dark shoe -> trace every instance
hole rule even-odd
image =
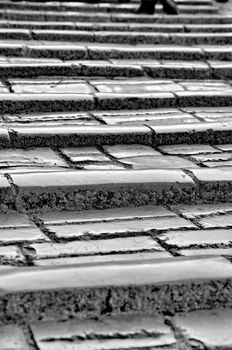
[[[147,1],[143,0],[141,3],[140,7],[137,9],[136,13],[139,14],[146,14],[153,15],[155,12],[155,3],[152,1]]]
[[[162,0],[160,1],[163,7],[164,12],[170,15],[176,15],[178,14],[178,10],[176,5],[175,4],[172,0]]]

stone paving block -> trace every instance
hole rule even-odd
[[[187,314],[179,315],[175,316],[175,325],[181,330],[192,346],[200,344],[208,349],[213,349],[220,348],[229,349],[232,345],[231,327],[232,319],[232,314],[231,310],[227,309],[219,309],[215,310],[202,310],[191,312]]]
[[[232,53],[232,49],[231,45],[217,45],[213,46],[209,45],[205,45],[204,48],[204,55],[206,60],[220,60],[231,61]]]
[[[86,162],[90,161],[101,162],[110,162],[110,158],[108,157],[96,147],[92,146],[94,147],[87,147],[69,148],[65,148],[61,149],[61,151],[71,162],[76,163]]]
[[[46,126],[79,125],[97,125],[100,123],[93,118],[86,112],[82,112],[78,113],[74,112],[63,112],[59,113],[52,113],[22,114],[4,115],[4,122],[9,123],[7,126],[16,126],[24,125],[41,126],[48,125]]]
[[[24,257],[17,246],[10,245],[8,246],[1,246],[0,249],[0,264],[5,264],[20,265],[25,263],[25,259]]]
[[[24,251],[29,257],[34,259],[55,258],[61,257],[84,256],[91,256],[107,254],[117,254],[143,252],[161,252],[165,251],[159,244],[150,237],[141,237],[129,237],[105,239],[90,240],[76,241],[65,243],[38,243],[30,244],[30,246],[25,247]],[[61,226],[55,226],[58,228]]]
[[[60,41],[81,42],[91,42],[95,41],[94,34],[94,32],[87,31],[81,30],[83,31],[73,30],[65,30],[53,29],[51,30],[47,29],[44,29],[40,30],[32,30],[32,34],[34,38],[35,39],[39,41]]]
[[[113,45],[109,43],[108,47],[100,47],[96,45],[88,45],[89,53],[89,57],[93,59],[104,59],[108,58],[117,59],[158,59],[166,60],[164,59],[183,60],[196,60],[204,58],[204,53],[201,48],[193,47],[174,46],[162,45],[156,45],[155,49],[153,45],[136,45],[132,46],[128,45],[123,47],[110,47]]]
[[[155,156],[151,156],[147,155],[149,156],[126,157],[119,160],[122,162],[133,167],[133,169],[181,169],[198,167],[195,163],[183,158],[179,157],[163,155]]]
[[[37,94],[44,93],[50,93],[69,94],[67,93],[76,94],[74,93],[81,94],[92,94],[95,90],[87,83],[79,80],[79,81],[63,79],[55,80],[57,79],[53,79],[47,80],[49,79],[39,80],[40,79],[27,80],[21,79],[23,80],[9,80],[13,91],[18,94],[23,94],[27,93],[31,94],[33,93]]]
[[[216,146],[219,150],[224,151],[232,151],[232,144],[221,144],[223,145],[218,145]]]
[[[109,155],[121,160],[125,158],[132,157],[157,156],[161,155],[162,154],[149,146],[132,144],[133,145],[121,145],[107,146],[103,146],[104,151],[108,153]]]
[[[232,227],[232,215],[230,214],[225,214],[217,216],[202,218],[200,218],[198,222],[204,228],[228,228]]]
[[[91,63],[87,62],[85,64],[84,60],[82,64],[81,62],[81,75],[89,77],[94,76],[116,77],[122,76],[123,77],[132,77],[143,76],[144,74],[142,67],[133,63],[131,64],[114,64],[107,62],[108,63],[92,61],[94,62]]]
[[[0,214],[0,229],[3,228],[12,228],[21,227],[19,228],[26,227],[35,227],[35,226],[31,220],[25,215],[20,213],[14,212],[15,213],[10,213]]]
[[[191,159],[208,167],[216,167],[231,166],[232,164],[232,153],[228,153],[223,153],[203,155],[204,154],[191,156]]]
[[[214,230],[210,230],[204,229],[206,230],[192,230],[169,232],[162,234],[158,237],[158,241],[166,245],[164,246],[170,249],[171,248],[181,249],[186,248],[211,248],[209,247],[219,248],[229,246],[231,245],[231,230],[226,230],[220,229]]]
[[[208,91],[217,90],[222,91],[228,89],[230,89],[230,87],[228,83],[215,80],[216,81],[211,80],[211,81],[204,80],[188,81],[184,80],[186,81],[179,81],[178,83],[182,86],[188,91],[205,91],[210,90]]]
[[[40,350],[47,350],[53,347],[60,350],[65,346],[68,350],[74,346],[83,349],[89,348],[90,349],[114,349],[146,348],[151,348],[168,347],[177,343],[171,330],[163,322],[162,318],[143,315],[129,316],[124,316],[109,316],[103,317],[98,320],[94,320],[88,319],[84,321],[75,321],[59,323],[51,322],[37,323],[31,325],[32,332],[35,338],[37,345]],[[50,343],[49,339],[54,339]],[[82,341],[77,339],[83,339]]]
[[[160,65],[154,64],[143,64],[144,68],[147,73],[154,78],[180,79],[197,79],[208,78],[212,78],[211,70],[207,64],[203,62],[193,61],[181,61],[175,60],[177,61],[162,61]]]
[[[180,170],[168,170],[129,170],[108,172],[106,171],[82,171],[43,173],[33,173],[25,175],[21,174],[12,174],[13,181],[19,192],[18,200],[20,206],[29,211],[62,210],[106,209],[114,207],[125,206],[133,203],[133,206],[140,206],[146,204],[156,204],[169,202],[190,201],[195,193],[195,185],[190,177]]]
[[[137,262],[131,261],[125,264],[121,263],[101,264],[93,266],[85,265],[77,266],[73,265],[54,267],[26,267],[22,269],[15,269],[3,274],[0,281],[2,291],[7,297],[7,307],[1,315],[3,322],[7,319],[14,323],[18,320],[30,320],[30,322],[41,321],[40,313],[43,309],[43,316],[42,320],[54,318],[63,320],[80,316],[100,316],[106,305],[105,301],[110,289],[112,292],[110,300],[111,309],[113,313],[118,313],[126,303],[128,312],[141,313],[149,309],[151,313],[160,312],[167,312],[186,311],[203,308],[208,302],[212,308],[217,307],[223,303],[225,307],[231,306],[230,282],[232,270],[231,263],[223,257],[189,258],[182,258],[145,260]],[[5,306],[4,295],[1,299],[1,304]],[[67,301],[69,301],[69,308],[67,309]],[[43,306],[40,302],[43,297]],[[24,295],[20,300],[19,295]],[[183,287],[185,291],[183,296]]]
[[[75,66],[70,63],[61,62],[57,62],[51,63],[52,62],[36,63],[24,62],[12,63],[7,62],[0,64],[0,73],[2,77],[9,78],[33,78],[41,76],[55,76],[53,75],[74,76],[80,74],[81,69],[76,64]]]
[[[177,109],[170,108],[166,109],[162,109],[152,110],[122,111],[113,111],[97,112],[93,111],[93,115],[102,120],[109,125],[121,124],[124,125],[139,125],[147,123],[154,125],[167,124],[172,124],[193,123],[197,123],[200,121],[190,114],[182,112]]]
[[[229,203],[217,203],[213,204],[209,204],[189,205],[176,205],[172,207],[173,209],[179,213],[180,213],[185,217],[189,219],[197,219],[206,216],[215,216],[232,212],[232,205]]]
[[[172,81],[158,81],[154,80],[142,81],[120,81],[116,80],[118,81],[111,81],[113,82],[107,81],[106,83],[100,82],[92,83],[97,89],[99,92],[104,93],[118,93],[122,94],[135,93],[145,93],[164,92],[168,91],[169,92],[182,91],[184,90],[180,85],[175,83]]]
[[[96,255],[84,256],[70,257],[48,258],[37,260],[33,260],[33,264],[36,266],[51,266],[70,265],[93,264],[106,263],[110,263],[115,262],[115,263],[132,261],[137,261],[155,259],[165,259],[174,257],[169,252],[165,251],[156,251],[152,252],[142,252],[136,253],[132,252],[128,253],[103,255]],[[217,254],[220,255],[225,255],[227,254]],[[228,254],[229,256],[229,251]]]
[[[216,153],[220,153],[220,151],[213,147],[209,145],[202,145],[204,144],[198,145],[187,145],[182,144],[184,145],[168,145],[160,146],[159,149],[163,152],[172,155],[198,155],[202,153],[208,153],[206,154]]]
[[[26,149],[28,150],[20,149],[8,149],[0,150],[0,167],[5,168],[6,172],[8,167],[48,167],[58,167],[67,168],[68,164],[52,150],[48,148],[37,148],[33,149]]]
[[[65,46],[59,43],[57,44],[41,44],[33,45],[27,44],[26,49],[27,47],[28,56],[35,58],[58,58],[64,60],[81,59],[85,58],[85,56],[87,52],[87,50],[85,46],[77,45],[72,44],[74,45]],[[1,44],[0,46],[0,53],[6,52],[11,48],[4,48],[4,46],[1,50]],[[17,51],[21,50],[20,46]],[[10,49],[13,51],[14,49],[15,48]]]
[[[13,195],[10,184],[6,178],[0,175],[0,212],[2,212],[4,213],[10,210],[14,209],[14,202]]]
[[[59,125],[39,126],[37,127],[33,126],[13,126],[10,133],[12,145],[15,147],[47,147],[45,146],[53,147],[91,146],[106,144],[112,145],[120,143],[125,144],[138,143],[151,144],[152,140],[152,132],[147,126],[141,125],[128,126],[100,125],[78,126],[80,125]]]
[[[8,131],[6,128],[6,127],[0,125],[0,148],[6,147],[10,145],[10,141]]]
[[[0,105],[2,113],[6,114],[8,113],[12,114],[17,113],[27,113],[50,112],[57,112],[87,110],[92,110],[95,105],[94,100],[92,95],[88,94],[36,94],[26,93],[24,94],[4,94],[0,95]]]
[[[22,329],[21,329],[15,325],[7,325],[3,326],[0,326],[0,349],[3,350],[29,350],[29,347],[27,343],[26,338],[23,333]]]
[[[213,144],[217,143],[230,142],[231,138],[230,134],[231,126],[232,126],[231,122],[211,123],[205,123],[200,123],[172,124],[170,129],[170,125],[160,125],[149,123],[146,124],[154,131],[153,138],[153,145],[158,146],[166,145],[187,144],[203,144],[208,143]]]
[[[169,229],[192,228],[196,227],[193,223],[182,218],[176,217],[171,217],[167,218],[145,218],[141,220],[125,220],[117,221],[101,222],[83,223],[79,225],[74,224],[72,225],[61,225],[55,226],[49,225],[45,227],[51,232],[60,239],[77,239],[98,238],[123,237],[134,236],[152,233]]]
[[[216,61],[208,61],[209,64],[213,70],[213,72],[214,78],[219,79],[230,79],[232,75],[232,65],[230,62]]]
[[[175,94],[177,95],[178,101],[178,105],[183,107],[192,106],[223,106],[230,106],[232,101],[232,91],[228,89],[229,90],[219,91],[205,91],[207,92],[199,91],[192,91],[176,92]]]
[[[25,242],[46,241],[50,240],[36,227],[25,227],[3,228],[3,230],[0,226],[0,243],[3,244],[10,244],[14,243],[15,244]]]
[[[157,108],[161,108],[174,107],[176,99],[173,93],[167,92],[165,93],[134,93],[128,94],[104,93],[95,93],[95,97],[97,98],[98,102],[98,108],[105,110],[111,109],[115,110],[124,109],[134,109]]]
[[[182,256],[189,256],[187,257],[196,256],[217,256],[215,255],[224,256],[230,258],[232,257],[232,248],[205,248],[203,249],[199,248],[197,249],[183,249],[178,251],[178,255],[179,254]],[[42,259],[41,261],[43,261]]]
[[[129,208],[131,207],[123,208],[118,208],[103,210],[91,210],[78,212],[74,211],[72,212],[68,211],[60,212],[50,212],[36,215],[46,225],[70,224],[74,223],[89,222],[110,221],[119,220],[142,219],[153,217],[155,218],[164,217],[173,217],[177,215],[173,212],[162,206],[145,205],[147,206]]]
[[[213,108],[197,108],[192,111],[194,114],[195,115],[204,121],[209,122],[231,121],[231,108],[229,107],[217,107]]]
[[[213,203],[222,201],[223,202],[231,202],[231,194],[230,190],[232,181],[230,168],[223,167],[219,168],[192,169],[190,170],[199,182],[199,186],[198,188],[200,201],[204,198],[204,202],[205,201]]]

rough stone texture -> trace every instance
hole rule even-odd
[[[144,315],[126,316],[119,317],[102,317],[97,320],[76,321],[70,322],[56,323],[48,322],[32,324],[31,328],[37,344],[40,350],[51,349],[54,347],[57,349],[63,349],[64,345],[68,349],[73,347],[95,349],[112,349],[145,348],[157,348],[175,345],[176,341],[173,334],[166,324],[165,326],[162,319]]]
[[[14,325],[10,325],[8,326],[0,326],[0,349],[3,350],[29,350],[29,347],[27,343],[26,338],[23,333],[21,329]]]
[[[227,349],[231,348],[232,344],[231,326],[232,320],[232,315],[231,310],[217,309],[219,310],[205,311],[197,311],[189,313],[185,315],[175,316],[175,322],[176,326],[181,329],[185,336],[193,347],[198,345],[206,347],[208,349],[217,349],[215,348]]]
[[[126,170],[122,172],[115,170],[114,172],[100,171],[94,171],[90,172],[84,171],[80,172],[76,171],[71,172],[37,173],[33,173],[25,175],[15,174],[11,174],[14,184],[18,190],[17,202],[20,207],[31,212],[35,211],[58,210],[104,209],[122,206],[137,206],[147,204],[158,204],[161,202],[169,202],[190,201],[194,195],[195,185],[191,178],[182,171],[178,170]]]

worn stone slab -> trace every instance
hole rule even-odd
[[[164,251],[156,251],[152,252],[141,252],[137,253],[133,252],[120,254],[121,253],[114,254],[82,256],[66,257],[52,258],[48,258],[37,260],[33,260],[34,266],[45,266],[70,265],[91,264],[119,262],[124,262],[133,260],[137,261],[153,259],[164,259],[173,257],[170,252]],[[222,253],[218,255],[223,255]]]
[[[200,344],[208,349],[217,349],[215,348],[229,349],[232,345],[231,325],[232,319],[232,314],[231,310],[227,309],[218,309],[216,310],[202,310],[196,311],[186,314],[175,316],[175,325],[184,333],[186,338],[189,339],[190,344],[193,346],[196,344]]]
[[[193,223],[182,218],[178,217],[169,217],[168,220],[165,216],[164,218],[144,218],[141,220],[125,220],[117,221],[84,223],[77,225],[56,225],[58,226],[47,225],[46,228],[56,236],[60,239],[78,239],[95,238],[123,237],[134,236],[146,234],[153,233],[169,229],[192,228],[196,227]]]
[[[15,208],[14,204],[13,193],[11,189],[11,187],[8,181],[4,176],[0,175],[0,212],[2,212],[4,213]]]
[[[24,126],[23,125],[17,126],[12,126],[10,133],[12,145],[15,147],[23,148],[34,147],[60,147],[87,146],[93,146],[105,144],[113,145],[116,144],[129,144],[133,143],[152,144],[152,132],[146,125],[135,125],[131,126],[123,125],[98,125],[48,125],[50,126],[43,125],[36,127],[32,125]]]
[[[3,326],[0,326],[0,349],[3,350],[29,350],[29,347],[27,343],[25,335],[23,333],[22,329],[21,329],[15,325],[7,325]]]
[[[129,170],[108,172],[106,171],[79,171],[65,172],[43,173],[33,173],[25,175],[21,174],[12,174],[12,178],[15,185],[18,189],[18,204],[23,208],[30,211],[47,210],[61,210],[106,209],[112,207],[126,206],[130,205],[137,206],[147,204],[157,204],[161,202],[170,202],[189,201],[194,195],[195,185],[193,181],[190,177],[180,170],[168,170]],[[48,198],[47,193],[51,193]],[[99,198],[100,192],[102,194]]]
[[[103,317],[98,320],[73,321],[60,323],[48,322],[32,324],[31,329],[38,347],[41,350],[46,350],[54,348],[61,350],[65,346],[67,350],[76,346],[86,350],[86,346],[90,349],[120,349],[141,348],[158,348],[164,346],[176,345],[175,337],[169,327],[164,324],[162,318],[143,315],[139,316],[134,315],[126,316],[109,316]],[[53,342],[48,340],[53,338]],[[83,342],[77,339],[83,339]]]
[[[20,213],[14,212],[15,213],[10,213],[0,214],[0,228],[4,228],[23,227],[31,227],[35,226],[31,220],[25,215]]]
[[[160,153],[151,147],[150,146],[140,145],[132,144],[134,145],[122,145],[106,146],[102,146],[104,147],[104,151],[108,153],[110,155],[118,159],[122,159],[130,157],[134,157],[139,156],[137,157],[152,156],[158,156],[162,154]]]
[[[151,156],[147,155],[149,156],[127,157],[120,159],[123,163],[129,165],[133,167],[133,169],[183,169],[199,167],[195,163],[183,158],[175,156],[161,155],[155,156]]]
[[[231,202],[231,196],[230,189],[232,180],[231,176],[231,172],[229,167],[219,167],[217,168],[191,169],[191,171],[199,182],[199,187],[198,189],[199,193],[199,197],[202,201],[203,197],[205,201],[213,203],[220,201],[224,202],[226,201]]]
[[[8,167],[32,167],[56,167],[67,168],[68,164],[52,150],[48,148],[37,148],[33,149],[29,149],[25,150],[21,149],[8,149],[0,150],[0,167],[3,168],[7,171]]]
[[[3,264],[20,265],[25,263],[25,258],[21,252],[20,251],[18,247],[13,245],[8,245],[10,246],[1,246],[0,249],[0,263]]]
[[[214,204],[209,204],[189,205],[177,205],[172,207],[174,210],[178,212],[185,217],[191,219],[200,218],[206,216],[215,216],[232,212],[232,205],[229,203],[216,203]]]
[[[199,144],[201,145],[194,144],[190,145],[186,144],[180,144],[182,145],[176,144],[178,145],[168,145],[160,146],[159,149],[163,152],[172,155],[191,155],[205,153],[209,154],[213,153],[219,153],[221,152],[217,149],[209,145]]]
[[[153,109],[130,111],[131,110],[125,111],[105,111],[99,112],[93,111],[93,115],[98,118],[99,118],[109,125],[135,125],[148,124],[157,125],[164,124],[162,125],[171,124],[194,123],[200,122],[194,116],[188,113],[181,112],[180,110],[172,108],[166,109],[159,109],[153,110]]]
[[[92,210],[77,212],[73,211],[71,212],[67,211],[61,212],[52,212],[40,214],[37,214],[37,217],[44,222],[44,224],[52,225],[61,224],[68,224],[86,222],[92,222],[122,220],[139,219],[143,219],[151,217],[157,218],[162,217],[173,217],[177,215],[172,211],[162,206],[147,205],[147,206],[127,208],[118,208],[103,210]]]
[[[60,78],[59,80],[54,79],[50,79],[38,80],[40,79],[27,80],[23,79],[19,80],[9,80],[13,91],[18,94],[33,93],[37,94],[44,93],[59,93],[65,94],[69,93],[74,94],[74,93],[81,94],[90,94],[95,91],[88,83],[78,80],[71,79],[69,80]]]
[[[169,92],[163,93],[133,93],[129,94],[129,93],[123,95],[114,93],[95,93],[95,95],[98,100],[98,105],[99,109],[106,110],[111,109],[115,110],[124,109],[136,109],[155,108],[159,108],[164,107],[162,108],[173,107],[175,104],[175,96]]]
[[[63,320],[77,316],[99,316],[106,307],[105,301],[110,288],[111,292],[110,303],[112,312],[119,312],[123,305],[127,304],[127,311],[144,312],[148,309],[152,312],[162,311],[167,312],[186,311],[203,308],[208,305],[213,308],[223,304],[226,308],[231,306],[231,282],[232,266],[230,262],[223,257],[193,258],[176,258],[171,259],[149,260],[134,262],[91,265],[74,265],[54,267],[32,267],[12,270],[3,274],[0,279],[1,291],[0,305],[4,306],[7,294],[7,307],[1,315],[1,319],[13,322],[20,319],[34,321],[59,318]],[[67,310],[67,300],[69,300],[69,307]],[[41,310],[43,310],[43,315],[41,320]],[[44,299],[41,305],[41,298]]]
[[[70,257],[103,255],[116,254],[129,254],[147,252],[164,252],[165,250],[152,238],[148,236],[139,236],[135,237],[127,237],[91,240],[74,241],[65,243],[35,243],[31,244],[24,249],[25,254],[27,254],[31,258],[37,260],[48,258]],[[60,225],[55,227],[59,229]]]
[[[165,233],[159,236],[159,241],[165,243],[165,246],[171,248],[183,249],[184,248],[203,248],[216,247],[218,248],[232,245],[231,244],[231,230],[226,230],[220,229],[214,230],[210,230],[204,229],[206,230],[194,230],[196,231],[191,230],[170,232]]]
[[[49,112],[58,112],[71,111],[88,110],[92,110],[95,105],[94,100],[92,95],[86,94],[36,94],[27,93],[23,94],[2,94],[0,97],[0,106],[2,113],[6,114],[7,113],[26,113]]]

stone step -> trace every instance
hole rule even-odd
[[[192,9],[188,6],[184,6],[180,5],[179,8],[180,14],[171,16],[163,14],[161,7],[157,6],[157,15],[152,16],[150,15],[141,15],[133,13],[116,13],[80,11],[81,12],[68,12],[52,11],[48,12],[42,11],[28,11],[0,10],[0,20],[19,21],[38,21],[83,22],[113,22],[136,23],[170,23],[199,24],[231,24],[231,15],[225,16],[218,14],[214,7],[207,7],[209,12],[207,15],[201,8],[197,6]],[[195,12],[201,13],[201,16],[194,16]]]
[[[173,33],[153,32],[127,31],[122,31],[118,32],[112,31],[87,31],[83,30],[79,31],[75,30],[33,30],[31,31],[23,29],[20,30],[16,29],[2,29],[0,32],[0,40],[4,40],[8,39],[13,40],[29,40],[33,39],[39,41],[49,41],[80,42],[108,43],[123,44],[128,44],[132,45],[136,44],[140,44],[177,45],[232,45],[232,32],[216,33],[203,33],[199,32],[195,33]]]
[[[232,184],[231,167],[231,153],[223,154],[192,156],[188,159],[180,156],[156,155],[152,156],[119,158],[110,164],[105,161],[100,165],[95,162],[73,162],[80,170],[66,166],[62,160],[55,166],[57,159],[48,153],[34,150],[31,155],[31,165],[33,158],[33,154],[43,154],[49,166],[42,167],[24,166],[14,168],[11,159],[7,164],[7,155],[5,154],[5,164],[0,177],[0,194],[1,202],[0,211],[4,213],[17,209],[21,212],[33,213],[55,211],[75,211],[124,207],[138,206],[145,205],[196,204],[225,202],[232,203],[231,188]],[[78,149],[63,149],[63,153],[67,158],[73,160],[78,159]],[[178,225],[189,228],[197,228],[191,223],[180,221]],[[71,239],[74,234],[67,229],[62,237]],[[10,151],[11,155],[18,152],[18,159],[28,152],[19,151]],[[152,231],[152,225],[145,228],[138,226],[141,231]],[[135,232],[136,228],[132,225],[129,231]],[[87,232],[87,236],[92,237],[91,233]],[[116,234],[111,228],[112,236]],[[164,150],[169,147],[162,146]],[[59,148],[64,146],[55,145]],[[183,149],[187,148],[186,143]],[[121,146],[122,151],[125,146]]]
[[[71,22],[61,22],[25,21],[8,21],[0,20],[0,28],[6,28],[11,29],[15,28],[19,29],[48,30],[61,30],[94,31],[128,31],[132,32],[136,31],[143,32],[162,32],[166,33],[175,32],[198,32],[202,33],[206,32],[217,33],[223,32],[224,33],[228,32],[232,32],[232,24],[170,24],[172,23],[164,24],[159,23],[152,24],[150,23],[146,24],[141,23],[131,24],[127,23],[101,22],[97,23]]]
[[[194,258],[176,258],[165,260],[150,259],[138,262],[132,261],[125,263],[113,263],[89,265],[75,265],[55,267],[32,267],[4,269],[1,274],[0,283],[2,292],[0,300],[1,306],[1,322],[33,322],[57,318],[64,320],[68,318],[83,317],[98,317],[106,312],[106,308],[115,314],[119,314],[126,305],[127,312],[145,312],[149,309],[153,314],[158,311],[165,312],[189,311],[193,309],[203,309],[210,305],[217,308],[219,303],[231,308],[231,286],[232,266],[230,262],[222,257]],[[47,344],[45,340],[50,335],[50,339],[54,339],[54,333],[48,334],[49,327],[45,327],[44,338],[41,343]],[[34,326],[35,337],[38,342],[40,337],[38,327]],[[128,329],[124,326],[124,332]],[[130,323],[130,328],[134,324]],[[160,339],[156,337],[156,342]]]
[[[65,112],[103,110],[105,111],[112,110],[121,110],[161,108],[180,107],[221,107],[232,106],[232,89],[220,90],[210,90],[205,91],[185,91],[165,92],[146,92],[122,93],[112,92],[80,93],[13,93],[5,93],[0,94],[0,106],[2,114],[10,114],[27,113],[25,114],[44,112]]]
[[[23,349],[27,350],[33,347],[40,350],[45,350],[51,348],[61,349],[65,347],[69,350],[70,346],[82,349],[107,349],[111,350],[116,349],[145,349],[163,348],[174,349],[191,348],[191,345],[200,344],[210,349],[224,347],[228,348],[231,347],[230,327],[232,320],[232,314],[230,309],[224,310],[219,308],[211,310],[198,310],[180,314],[170,317],[146,313],[139,314],[101,315],[97,320],[92,318],[68,320],[62,322],[50,320],[50,321],[29,322],[30,332],[25,332],[25,328],[13,324],[0,327],[1,337],[0,347],[7,348],[7,346],[17,344],[18,346],[15,350]]]
[[[185,79],[192,80],[192,90],[216,90],[231,89],[231,82],[219,82],[215,79],[231,79],[232,75],[232,64],[228,61],[193,61],[149,60],[113,60],[79,60],[64,62],[58,60],[11,58],[5,61],[3,57],[0,63],[0,72],[2,79],[6,79],[7,85],[11,92],[20,93],[45,93],[52,92],[67,93],[66,87],[70,93],[77,93],[96,92],[95,84],[91,82],[87,83],[84,78],[89,80],[93,77],[102,77],[100,84],[106,86],[96,90],[102,92],[131,93],[129,92],[159,92],[168,91],[172,92],[179,91],[184,91],[183,87],[177,85],[176,82],[163,79]],[[25,79],[17,80],[16,86],[11,78],[23,78]],[[107,78],[118,78],[117,81],[113,80],[107,80]],[[40,78],[34,81],[25,78],[36,78]],[[123,79],[126,77],[133,79],[132,81]],[[1,92],[9,92],[6,87]],[[208,79],[205,85],[202,79]],[[188,86],[190,89],[191,80]],[[106,81],[102,81],[105,77]],[[90,87],[91,83],[94,87]]]
[[[124,11],[124,10],[128,8],[132,8],[139,3],[139,0],[127,1],[125,3],[121,2],[121,3],[117,0],[112,0],[110,1],[106,0],[101,1],[95,1],[95,3],[86,1],[64,2],[38,2],[26,1],[28,2],[22,1],[15,2],[9,1],[2,1],[0,4],[0,9],[4,9],[23,10],[56,11],[78,11],[82,9],[88,8],[94,11],[98,9],[107,11],[111,8],[118,8]],[[212,6],[214,5],[213,1],[209,0],[175,0],[175,3],[178,4],[188,6]]]
[[[43,20],[53,20],[51,19],[59,20],[66,18],[70,20],[74,18],[77,20],[78,13],[86,14],[85,13],[104,15],[110,16],[110,14],[118,14],[119,16],[125,14],[131,15],[135,14],[138,4],[129,4],[113,5],[104,4],[98,5],[89,4],[85,4],[74,7],[74,9],[68,9],[47,11],[46,9],[38,10],[16,9],[0,9],[0,18],[3,19],[18,19],[16,20],[33,18],[36,20],[40,19]],[[179,13],[185,14],[184,13],[188,14],[201,13],[206,15],[218,13],[218,7],[211,4],[209,5],[203,5],[199,4],[195,5],[188,5],[181,3],[182,4],[177,4],[178,6]],[[158,4],[156,7],[156,14],[164,13],[163,10],[162,5]],[[38,17],[36,18],[36,13],[38,13]]]
[[[89,43],[76,44],[75,42],[70,43],[60,42],[43,42],[31,41],[9,40],[0,41],[0,55],[5,56],[10,58],[19,57],[23,63],[23,58],[42,59],[46,58],[49,62],[50,59],[69,60],[97,60],[120,59],[147,60],[151,59],[160,60],[179,60],[190,61],[204,60],[231,61],[232,57],[232,46],[214,45],[195,46],[177,45],[145,45],[141,44],[137,45],[115,44]],[[6,58],[1,58],[3,64],[7,62]],[[16,64],[18,61],[11,61]]]

